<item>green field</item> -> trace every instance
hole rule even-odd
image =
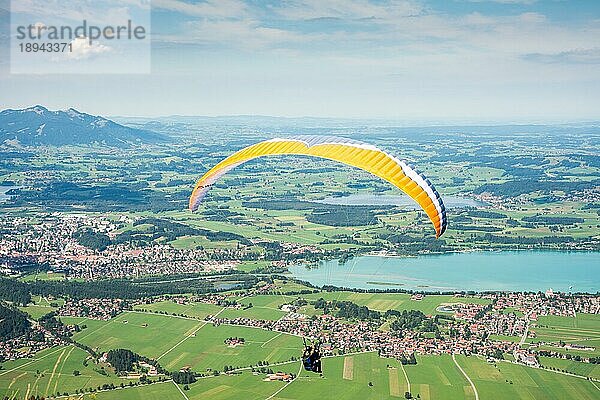
[[[576,317],[548,316],[541,316],[532,330],[536,336],[532,338],[528,338],[526,342],[533,343],[541,342],[557,343],[562,342],[571,344],[575,344],[594,348],[594,351],[580,350],[568,350],[560,347],[549,345],[540,346],[542,348],[567,353],[574,355],[579,355],[583,357],[600,356],[600,316],[596,314],[588,314],[578,313]]]
[[[275,308],[254,306],[246,309],[236,309],[228,308],[223,311],[219,316],[225,318],[232,318],[243,317],[258,320],[277,320],[286,314],[286,313],[282,311]]]
[[[346,399],[402,399],[410,384],[411,395],[424,399],[475,399],[473,389],[449,355],[435,356],[417,356],[418,364],[404,366],[408,382],[402,368],[396,360],[379,358],[376,353],[360,353],[323,359],[324,377],[301,370],[299,361],[269,366],[275,371],[300,374],[298,378],[284,388],[282,382],[263,382],[263,374],[255,375],[247,371],[240,374],[202,377],[183,392],[191,400],[208,398],[215,399],[264,399],[274,394],[278,400],[327,398]],[[174,370],[184,365],[190,365],[197,370],[204,368],[222,369],[221,364],[231,364],[235,367],[246,366],[234,364],[241,359],[249,365],[260,359],[267,359],[272,363],[298,353],[300,342],[298,338],[250,328],[205,325],[196,336],[188,339],[161,360],[162,365]],[[473,382],[480,399],[510,400],[515,399],[598,399],[600,390],[587,380],[558,373],[504,362],[490,363],[477,356],[457,356],[456,360]],[[0,372],[1,392],[22,399],[28,388],[31,395],[70,392],[83,388],[94,388],[105,383],[128,384],[127,379],[101,375],[94,364],[82,366],[86,355],[82,350],[72,347],[59,347],[39,352],[35,359],[4,363]],[[167,400],[184,398],[172,381],[87,395],[84,399],[122,399],[127,400],[156,399]],[[598,376],[598,366],[542,358],[542,364],[594,376]],[[241,336],[247,339],[246,345],[229,349],[220,340],[229,336]],[[72,370],[82,371],[80,376],[73,376]],[[282,349],[290,350],[288,354],[281,353]]]
[[[79,389],[95,388],[100,385],[110,383],[118,385],[122,382],[128,383],[128,381],[117,377],[108,371],[106,376],[98,372],[100,368],[90,361],[86,367],[83,363],[88,354],[81,349],[71,346],[48,349],[37,353],[34,359],[26,359],[15,362],[4,362],[0,371],[0,396],[14,396],[22,400],[27,396],[47,396],[58,392],[62,394],[66,392],[73,393]],[[74,376],[73,371],[80,371],[80,376]]]
[[[418,362],[417,366],[405,366],[405,368],[411,384],[411,392],[415,396],[419,395],[421,399],[470,399],[474,398],[470,385],[455,365],[451,357],[447,355],[440,356],[423,356],[417,358]]]
[[[214,378],[201,379],[195,384],[190,387],[190,391],[186,395],[192,400],[199,400],[203,399],[220,400],[253,399],[264,399],[281,388],[285,384],[281,382],[263,382],[264,375],[256,376],[249,372],[245,372],[239,375],[229,376],[221,376]],[[282,372],[297,372],[296,364],[281,367]]]
[[[172,315],[185,316],[193,318],[203,319],[209,315],[214,315],[220,312],[219,316],[225,318],[232,318],[242,317],[254,319],[277,320],[286,314],[278,308],[283,304],[293,301],[296,297],[284,296],[262,296],[240,298],[239,303],[243,305],[241,309],[225,308],[211,304],[201,303],[191,303],[183,305],[170,301],[164,301],[148,304],[142,304],[134,307],[135,310],[144,310]],[[250,305],[251,303],[253,307],[245,308]]]
[[[65,323],[77,322],[80,326],[84,324],[88,327],[75,334],[72,338],[81,343],[103,351],[119,348],[125,348],[150,358],[156,358],[165,352],[182,339],[188,336],[206,322],[186,319],[176,317],[133,312],[126,312],[108,321],[98,321],[78,318],[74,319],[62,318]]]
[[[479,394],[482,399],[579,399],[598,399],[600,395],[600,390],[587,380],[544,370],[513,364],[509,362],[499,362],[495,364],[486,363],[483,359],[473,356],[469,357],[457,356],[457,361],[474,383]]]
[[[449,303],[465,303],[488,304],[490,300],[472,297],[457,297],[449,295],[428,295],[423,300],[415,301],[410,299],[411,295],[400,293],[359,293],[343,292],[323,292],[301,295],[261,295],[237,298],[238,302],[244,306],[253,305],[246,309],[237,309],[227,308],[218,315],[225,318],[245,317],[255,319],[277,320],[286,314],[280,310],[281,305],[291,303],[300,298],[312,301],[322,297],[327,300],[350,301],[380,311],[386,311],[390,309],[403,310],[419,310],[428,315],[439,313],[435,310],[440,304]],[[180,305],[170,301],[163,301],[157,303],[138,305],[135,309],[143,309],[179,315],[183,315],[195,318],[203,318],[207,315],[214,314],[219,311],[220,307],[198,303],[192,303],[188,305]],[[300,308],[300,312],[310,315],[319,314],[321,310],[315,310],[311,305]],[[278,286],[286,285],[278,281]],[[295,289],[300,290],[301,286]]]
[[[255,328],[221,325],[216,327],[205,322],[164,315],[133,312],[127,312],[107,321],[99,321],[80,318],[63,318],[64,323],[75,323],[88,326],[72,337],[79,342],[102,351],[119,348],[126,348],[144,356],[158,359],[167,370],[176,370],[189,365],[193,370],[202,372],[208,369],[222,370],[224,366],[245,367],[254,365],[260,361],[281,362],[300,355],[302,347],[302,341],[299,337]],[[223,343],[228,337],[242,337],[247,341],[244,345],[232,348]]]
[[[254,271],[255,270],[259,268],[263,268],[268,266],[272,263],[268,261],[245,261],[240,263],[239,263],[236,268],[237,269],[241,271],[248,272]]]
[[[589,330],[596,331],[598,336],[599,335],[598,331],[600,330],[600,319],[597,314],[591,314],[579,313],[574,317],[552,316],[541,316],[538,318],[537,325],[541,325],[559,328],[573,328],[585,331]]]
[[[58,308],[55,306],[60,306],[64,304],[65,300],[61,298],[56,299],[54,298],[51,300],[41,296],[32,296],[31,301],[27,306],[23,307],[17,307],[22,311],[26,312],[33,319],[37,319],[46,314],[56,310]]]
[[[238,301],[240,304],[247,305],[251,303],[254,307],[260,307],[265,308],[274,309],[278,310],[282,304],[287,304],[293,302],[296,298],[305,296],[298,296],[276,295],[258,295],[249,297],[239,298]]]
[[[28,274],[21,277],[20,280],[24,281],[25,282],[29,281],[42,280],[61,280],[65,279],[65,274],[63,273],[45,272],[33,272],[35,273]]]
[[[159,312],[163,313],[188,316],[194,318],[203,319],[209,315],[213,315],[220,311],[223,308],[215,305],[204,303],[198,303],[192,302],[188,304],[182,305],[169,300],[148,304],[135,305],[134,310],[146,310],[154,312]]]
[[[300,372],[299,377],[280,391],[284,383],[262,381],[264,375],[255,376],[248,372],[237,375],[201,378],[184,393],[191,400],[209,399],[226,400],[232,399],[263,400],[273,395],[276,400],[332,398],[345,400],[356,399],[401,399],[410,386],[413,398],[452,400],[470,400],[475,398],[473,389],[449,356],[428,356],[418,357],[418,365],[404,366],[408,382],[397,360],[380,358],[374,353],[357,354],[323,359],[324,374],[322,378],[317,374],[300,371],[298,363],[288,364],[273,369],[295,373]],[[600,390],[587,380],[505,362],[490,364],[478,357],[457,356],[457,361],[473,382],[480,399],[511,400],[517,399],[530,400],[597,399],[600,394]],[[97,394],[97,399],[108,399],[117,398],[126,400],[151,399],[179,399],[183,397],[172,382]],[[119,397],[109,397],[115,393],[119,393]]]
[[[591,377],[595,379],[600,380],[600,364],[594,364],[579,362],[571,360],[561,359],[556,358],[552,357],[539,357],[541,364],[545,367],[554,368],[578,375]]]
[[[176,400],[183,399],[183,397],[175,385],[172,381],[168,381],[149,385],[129,388],[106,391],[86,395],[80,399],[82,400],[136,400]]]
[[[175,370],[189,365],[194,371],[204,372],[208,369],[223,370],[225,365],[232,366],[236,368],[254,365],[260,361],[267,361],[271,363],[287,361],[291,358],[300,356],[302,349],[302,341],[300,337],[254,328],[221,325],[217,327],[207,324],[196,332],[195,336],[190,337],[183,342],[175,349],[164,356],[159,361],[167,370]],[[223,342],[229,337],[241,337],[245,339],[245,344],[233,348],[228,346]]]
[[[285,385],[281,382],[263,382],[264,375],[255,376],[248,372],[237,375],[200,378],[194,385],[189,385],[190,389],[184,393],[191,400],[209,399],[214,400],[259,399],[264,399]],[[173,382],[167,382],[151,385],[125,389],[117,392],[113,391],[100,393],[94,396],[86,396],[85,400],[111,400],[115,399],[132,400],[178,400],[184,398]]]
[[[490,335],[488,338],[491,340],[498,341],[520,342],[521,338],[520,336],[497,335]]]
[[[471,297],[457,297],[450,295],[427,295],[423,300],[415,301],[410,299],[411,295],[402,293],[365,293],[347,292],[344,291],[340,292],[323,292],[300,296],[307,299],[311,299],[315,300],[322,297],[327,300],[350,301],[360,305],[364,305],[374,310],[385,311],[392,309],[399,310],[418,310],[427,315],[437,314],[436,309],[441,303],[465,303],[488,304],[490,300]]]
[[[25,312],[30,315],[31,318],[36,319],[36,320],[44,315],[56,310],[58,308],[48,306],[36,305],[31,304],[25,307],[18,307],[21,311]]]
[[[322,377],[313,373],[302,371],[299,378],[278,394],[275,398],[280,400],[289,399],[310,399],[325,398],[348,399],[378,399],[403,396],[407,386],[406,381],[397,360],[380,358],[374,353],[364,353],[364,354],[344,356],[324,359],[323,364],[324,373]]]

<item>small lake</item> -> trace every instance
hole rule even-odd
[[[17,189],[21,187],[17,186],[6,186],[0,185],[0,203],[10,199],[11,196],[10,196],[6,193],[12,189]]]
[[[341,197],[327,197],[324,199],[315,201],[323,204],[340,205],[391,205],[414,209],[418,208],[414,201],[406,195],[381,195],[359,193]],[[475,199],[457,196],[444,196],[443,201],[446,208],[482,207],[488,205]]]
[[[230,290],[237,289],[241,288],[242,284],[241,282],[219,282],[214,284],[214,287],[218,290]]]
[[[600,290],[600,252],[512,251],[505,252],[471,252],[409,258],[378,256],[361,256],[348,260],[344,265],[335,260],[322,262],[319,267],[308,269],[304,266],[295,266],[288,268],[294,277],[311,283],[318,286],[331,285],[342,287],[369,289],[402,289],[426,291],[485,291],[489,290],[506,291],[544,291],[550,288],[556,291],[590,292],[594,293]]]

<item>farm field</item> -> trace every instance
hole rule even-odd
[[[587,363],[579,362],[572,360],[560,359],[552,357],[540,357],[540,363],[545,367],[550,368],[554,368],[567,371],[567,372],[583,376],[588,376],[600,380],[600,365],[596,364]]]
[[[241,297],[236,300],[244,306],[253,305],[249,308],[239,310],[227,308],[220,313],[219,317],[230,318],[244,317],[254,319],[276,320],[286,314],[280,310],[281,305],[291,303],[299,298],[313,301],[322,297],[327,300],[350,301],[360,305],[364,305],[378,311],[386,311],[391,309],[402,310],[419,310],[428,315],[444,313],[435,310],[442,304],[464,303],[488,304],[489,300],[472,297],[457,297],[449,295],[429,295],[420,301],[411,300],[409,294],[397,293],[359,293],[343,292],[322,292],[299,295],[260,295],[249,297]],[[149,310],[187,316],[202,319],[207,315],[220,311],[221,307],[199,303],[194,303],[186,305],[177,304],[170,301],[162,301],[160,302],[135,306],[136,310]],[[310,304],[301,308],[300,312],[310,315],[319,314],[319,310],[315,310]]]
[[[24,307],[18,307],[20,310],[28,314],[31,318],[36,320],[43,316],[44,315],[56,310],[58,308],[49,306],[39,305],[30,304]]]
[[[418,310],[427,315],[432,315],[438,313],[435,308],[444,303],[465,303],[488,304],[490,300],[471,297],[457,297],[449,295],[428,295],[422,300],[416,301],[410,299],[411,295],[402,293],[366,293],[346,292],[343,291],[339,292],[322,292],[300,296],[304,298],[315,300],[322,297],[327,300],[350,301],[360,305],[364,305],[374,310],[381,311],[386,311],[392,309],[401,310]]]
[[[282,304],[287,304],[293,302],[296,298],[300,297],[304,297],[304,295],[300,296],[276,295],[255,295],[257,296],[238,298],[238,301],[240,304],[247,305],[251,303],[254,307],[260,307],[272,309],[279,309]]]
[[[189,400],[196,400],[209,399],[213,400],[264,399],[282,387],[285,383],[279,382],[263,382],[264,375],[255,376],[248,371],[240,374],[229,376],[208,377],[199,379],[196,383],[189,385],[189,390],[183,391]],[[120,400],[178,400],[184,398],[180,391],[182,384],[178,390],[173,381],[151,385],[124,389],[118,392],[118,397],[112,392],[98,393],[94,396],[85,396],[84,400],[112,400],[116,398]]]
[[[449,355],[443,355],[441,356],[425,356],[417,357],[418,365],[406,365],[405,369],[411,385],[411,392],[415,397],[419,395],[421,399],[473,399],[474,397],[472,390],[468,382],[458,369]]]
[[[496,335],[490,335],[489,338],[491,340],[503,341],[516,342],[520,342],[521,338],[520,336],[497,335]]]
[[[23,307],[17,307],[22,311],[28,314],[32,319],[36,320],[46,314],[56,310],[58,306],[64,305],[65,300],[61,298],[52,298],[52,300],[41,296],[32,296],[30,303]]]
[[[170,314],[183,315],[194,318],[203,319],[209,315],[213,315],[220,311],[223,308],[215,305],[204,303],[199,303],[179,304],[169,300],[147,304],[136,305],[133,310],[145,310]]]
[[[457,361],[473,382],[481,398],[508,399],[565,399],[569,398],[586,399],[597,399],[600,394],[600,390],[590,382],[584,379],[565,375],[540,369],[527,367],[506,362],[499,362],[495,364],[489,364],[484,359],[474,356],[457,356]]]
[[[242,374],[230,376],[221,376],[214,378],[201,379],[195,384],[191,386],[187,394],[190,400],[213,399],[218,400],[253,399],[265,399],[284,385],[282,382],[266,382],[262,380],[265,375],[260,375],[256,376],[249,372],[243,372]],[[296,364],[291,364],[280,368],[286,372],[297,372]]]
[[[239,303],[245,307],[240,309],[224,308],[216,305],[204,303],[199,303],[179,304],[169,300],[146,304],[136,305],[133,310],[161,313],[171,315],[184,316],[203,320],[207,315],[214,315],[218,313],[220,317],[233,319],[239,317],[254,319],[276,320],[282,317],[286,313],[280,310],[281,305],[294,301],[296,297],[289,296],[265,295],[262,295],[249,298],[239,298]]]
[[[302,339],[291,335],[254,328],[224,325],[215,326],[204,322],[166,315],[129,312],[107,321],[99,321],[80,318],[63,317],[65,323],[83,325],[88,327],[72,336],[79,342],[102,351],[120,348],[126,348],[144,356],[157,359],[167,370],[177,370],[188,365],[197,371],[205,371],[209,369],[223,370],[224,366],[245,367],[254,365],[260,361],[281,362],[300,355],[302,347]],[[223,342],[230,337],[240,337],[245,339],[245,345],[230,348]]]
[[[144,356],[152,358],[158,357],[182,339],[188,336],[205,322],[192,320],[170,316],[133,312],[126,312],[108,321],[96,321],[85,319],[62,319],[66,323],[76,322],[80,325],[87,325],[87,328],[75,334],[72,339],[101,351],[107,351],[111,349],[126,348]]]
[[[19,279],[26,282],[28,281],[43,280],[61,280],[65,279],[65,274],[63,273],[41,272],[37,272],[29,274],[23,276],[23,277]]]
[[[300,357],[302,349],[302,339],[291,335],[254,328],[222,325],[216,327],[211,324],[207,324],[197,331],[195,335],[188,338],[176,347],[176,350],[169,352],[159,359],[160,363],[168,370],[176,370],[189,365],[194,371],[205,372],[209,369],[222,371],[225,365],[237,368],[255,365],[260,361],[267,361],[271,364],[290,360],[293,357]],[[230,337],[240,337],[245,339],[245,345],[230,347],[223,342]]]
[[[367,399],[402,398],[410,385],[412,395],[424,399],[474,399],[473,389],[449,356],[417,356],[418,364],[404,366],[408,382],[397,360],[380,358],[374,353],[360,353],[323,359],[324,377],[299,369],[299,361],[270,366],[273,370],[300,374],[298,378],[276,395],[274,399],[311,399],[330,394],[340,399],[363,398]],[[222,369],[224,365],[244,367],[265,359],[272,364],[297,355],[301,348],[301,338],[250,328],[206,325],[178,346],[176,352],[167,353],[160,361],[163,367],[174,370],[188,364],[195,370]],[[457,356],[456,360],[473,382],[481,399],[570,399],[573,392],[578,399],[597,399],[600,392],[592,383],[584,379],[505,362],[489,363],[477,356]],[[55,393],[54,385],[62,392],[73,393],[76,389],[95,387],[108,383],[118,384],[128,381],[110,374],[106,377],[97,371],[98,367],[92,364],[84,367],[85,352],[74,347],[66,346],[42,351],[32,360],[3,364],[1,393],[22,395],[29,388],[31,394],[46,394]],[[264,382],[262,374],[257,376],[247,371],[237,375],[201,378],[184,392],[190,400],[210,397],[225,400],[238,398],[253,399],[264,399],[284,387],[281,382]],[[182,394],[171,381],[147,386],[119,389],[115,392],[100,392],[92,396],[86,395],[85,399],[180,399]],[[598,378],[598,366],[561,360],[541,358],[544,365]],[[247,343],[242,347],[229,348],[223,343],[223,339],[231,336],[244,337]],[[73,370],[81,370],[81,375],[73,377]]]
[[[91,394],[87,394],[80,400],[112,400],[116,399],[121,400],[175,400],[184,399],[180,392],[172,381],[167,381],[149,385],[132,387],[127,387],[123,389],[117,389],[117,391],[108,391]]]
[[[225,318],[232,318],[230,319],[241,317],[253,319],[264,320],[277,320],[286,314],[286,313],[282,311],[275,308],[255,306],[245,309],[233,309],[229,308],[224,310],[219,316]]]
[[[456,366],[450,356],[428,356],[418,357],[418,364],[405,366],[407,381],[401,367],[396,360],[379,358],[375,353],[363,353],[323,359],[324,377],[301,370],[299,377],[280,391],[284,384],[279,382],[264,382],[261,375],[255,376],[247,371],[237,375],[201,378],[184,392],[190,400],[207,398],[225,400],[242,398],[250,400],[264,399],[274,394],[273,399],[282,400],[293,399],[304,400],[319,398],[354,399],[403,399],[409,381],[413,398],[428,399],[470,400],[475,398],[472,388]],[[480,399],[512,400],[517,399],[537,399],[560,400],[574,397],[580,399],[597,399],[600,392],[592,383],[583,379],[504,362],[489,364],[484,359],[476,357],[457,356],[457,361],[473,382]],[[172,382],[155,385],[123,389],[119,394],[119,399],[130,400],[147,399],[178,399],[182,396]],[[298,363],[291,363],[275,369],[285,372],[298,372]],[[98,393],[96,399],[109,399],[109,393]],[[164,397],[154,397],[155,393]]]
[[[600,355],[600,315],[579,313],[576,317],[548,316],[540,316],[535,327],[531,328],[535,333],[535,337],[527,339],[527,342],[532,343],[542,342],[559,344],[560,342],[593,348],[593,350],[587,350],[565,349],[560,347],[549,345],[543,345],[542,348],[587,357]]]
[[[380,358],[374,353],[365,353],[323,359],[323,365],[324,373],[322,378],[316,374],[302,371],[297,380],[280,392],[275,398],[280,400],[289,399],[307,399],[324,398],[349,399],[375,399],[403,397],[407,387],[405,379],[397,360]]]
[[[270,265],[270,262],[266,261],[246,261],[239,263],[236,267],[236,269],[241,270],[239,271],[249,272],[253,271],[257,269],[266,267]]]
[[[105,376],[100,371],[100,367],[91,362],[87,365],[83,364],[88,354],[81,349],[71,346],[61,346],[45,350],[37,353],[34,359],[3,363],[0,372],[0,396],[14,396],[20,399],[30,396],[47,396],[59,393],[64,394],[65,392],[72,393],[79,389],[95,388],[100,385],[112,383],[118,385],[122,382],[128,383],[126,379],[119,378],[107,370]],[[79,371],[79,375],[75,376],[73,371]]]
[[[575,317],[553,316],[538,316],[537,326],[542,325],[558,328],[572,328],[584,331],[592,330],[598,332],[600,329],[600,319],[597,314],[592,314],[578,313]]]

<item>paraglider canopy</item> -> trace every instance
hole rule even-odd
[[[210,188],[221,176],[237,166],[255,158],[276,155],[300,155],[317,157],[336,161],[365,170],[391,183],[415,200],[428,216],[433,224],[438,238],[444,233],[447,227],[446,211],[442,199],[430,181],[406,163],[370,144],[350,139],[328,136],[297,136],[289,138],[276,138],[257,143],[240,150],[221,161],[207,172],[198,180],[189,200],[189,207],[191,211],[195,211]]]

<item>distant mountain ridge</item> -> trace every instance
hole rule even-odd
[[[100,144],[115,147],[129,147],[133,145],[168,142],[170,138],[152,131],[127,127],[100,116],[96,116],[80,112],[74,109],[51,111],[40,105],[23,109],[6,109],[0,113],[0,144],[10,144],[26,146],[51,145],[59,146],[63,145]]]

